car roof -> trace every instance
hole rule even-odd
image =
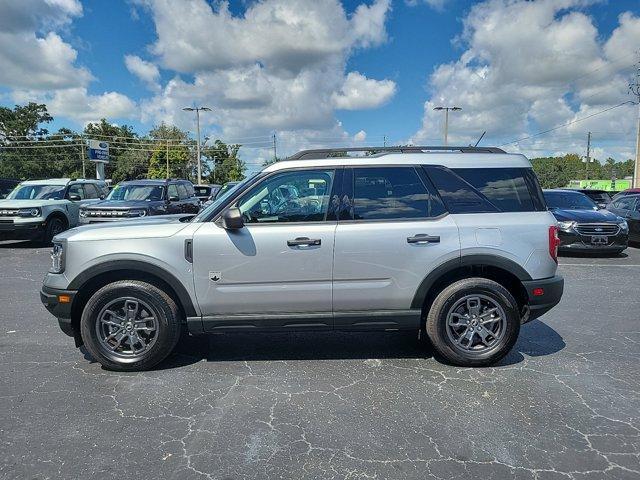
[[[552,193],[572,193],[582,195],[586,195],[582,192],[577,190],[571,189],[567,189],[558,188],[554,189],[543,189],[543,193],[551,192]]]
[[[21,184],[26,185],[58,185],[63,186],[68,184],[72,180],[69,178],[55,178],[51,179],[29,180],[21,182]]]
[[[123,181],[118,184],[122,185],[164,185],[166,184],[168,180],[164,179],[141,179],[139,180],[129,180]]]
[[[522,154],[451,152],[442,152],[398,153],[389,153],[360,157],[332,157],[315,159],[279,161],[268,166],[262,171],[269,172],[292,168],[381,165],[381,166],[394,165],[441,165],[452,168],[503,168],[507,167],[532,168],[529,160]]]

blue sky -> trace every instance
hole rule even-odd
[[[226,15],[220,3],[201,0],[88,1],[62,0],[45,5],[44,0],[28,0],[0,7],[0,16],[15,26],[15,45],[41,40],[55,44],[40,62],[32,51],[32,65],[20,65],[20,56],[8,54],[9,44],[0,47],[0,103],[6,106],[31,100],[47,102],[56,119],[53,127],[68,126],[79,129],[85,123],[105,115],[112,123],[128,123],[144,134],[155,122],[168,121],[193,131],[193,119],[179,110],[185,104],[206,103],[217,111],[203,120],[203,132],[229,140],[246,140],[248,157],[265,157],[268,136],[275,132],[285,153],[311,146],[346,144],[381,144],[384,134],[390,143],[435,143],[441,141],[441,115],[431,110],[438,103],[462,105],[463,112],[451,116],[451,140],[467,143],[487,129],[487,142],[500,144],[568,123],[631,99],[622,88],[631,77],[640,44],[640,7],[637,0],[473,1],[453,0],[376,1],[264,0],[260,2],[228,2]],[[636,108],[626,104],[617,109],[508,148],[534,155],[580,150],[587,130],[593,130],[597,155],[631,156]],[[46,76],[48,61],[65,65],[54,80]],[[124,63],[125,55],[136,56],[143,71],[133,70]],[[281,23],[271,28],[266,13],[276,15]]]

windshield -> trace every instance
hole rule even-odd
[[[145,185],[127,184],[125,185],[116,185],[110,193],[106,200],[126,200],[131,201],[135,200],[142,201],[158,201],[163,199],[164,187],[157,185]]]
[[[51,185],[33,184],[31,185],[28,184],[24,185],[19,185],[8,195],[7,199],[20,200],[31,200],[35,199],[46,200],[59,200],[64,198],[64,195],[66,186],[62,185]]]
[[[218,193],[214,201],[201,211],[192,221],[197,223],[207,216],[209,212],[211,212],[226,202],[227,198],[231,196],[235,190],[242,187],[261,172],[255,172],[255,173],[247,177],[240,182],[231,185],[228,183],[224,185]]]
[[[567,209],[574,210],[589,210],[598,209],[597,205],[589,198],[585,195],[580,193],[562,192],[544,192],[544,196],[548,206],[551,208]]]

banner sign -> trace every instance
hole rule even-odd
[[[108,163],[109,161],[109,144],[106,142],[98,140],[88,140],[89,152],[89,159],[93,161]]]

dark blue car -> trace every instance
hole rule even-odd
[[[109,221],[115,221],[157,215],[182,214],[196,214],[199,210],[200,201],[195,194],[193,184],[186,180],[171,179],[167,180],[135,180],[121,182],[113,188],[106,199],[80,209],[80,224],[85,224]]]

